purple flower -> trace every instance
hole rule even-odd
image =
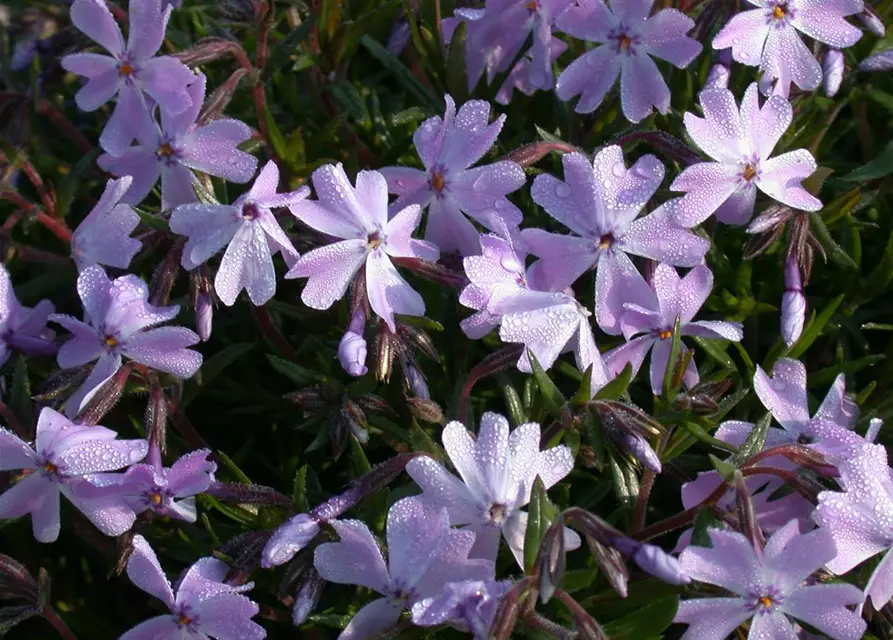
[[[858,454],[840,462],[841,482],[846,491],[840,492],[825,491],[819,494],[819,503],[813,517],[823,530],[827,531],[837,544],[837,556],[828,562],[828,568],[836,574],[846,573],[869,558],[882,553],[883,557],[868,581],[864,592],[878,611],[893,598],[893,554],[891,549],[893,538],[893,486],[885,446],[866,444],[858,448]]]
[[[412,606],[412,622],[418,626],[436,626],[447,623],[473,635],[476,640],[487,640],[502,597],[512,584],[508,581],[481,581],[468,580],[446,584],[439,595],[422,599]]]
[[[262,567],[269,568],[281,565],[289,561],[299,551],[315,538],[320,531],[320,519],[312,514],[301,513],[293,517],[274,531],[264,548],[261,563]]]
[[[623,305],[625,311],[620,320],[621,329],[628,342],[605,354],[606,363],[611,374],[616,376],[628,364],[632,365],[634,375],[640,368],[648,352],[652,350],[650,375],[652,390],[657,395],[661,394],[664,376],[667,369],[675,324],[678,317],[682,334],[711,339],[723,339],[738,342],[743,338],[742,324],[735,322],[713,321],[693,321],[694,317],[709,296],[713,285],[713,274],[704,264],[689,271],[684,278],[680,278],[675,269],[665,264],[658,264],[653,274],[653,291],[646,287],[647,297],[630,297],[630,301]],[[684,383],[690,388],[697,384],[699,377],[694,359],[691,359],[683,376]],[[644,290],[640,285],[631,290],[637,292]],[[646,334],[636,338],[632,338],[638,334]]]
[[[469,168],[481,159],[494,144],[505,120],[505,115],[488,125],[490,106],[486,101],[474,100],[464,103],[457,113],[452,98],[447,94],[445,117],[434,116],[425,121],[414,133],[415,147],[425,167],[426,171],[400,166],[383,168],[380,173],[386,178],[389,191],[399,196],[391,207],[392,212],[401,210],[410,205],[428,207],[425,238],[444,252],[458,251],[463,255],[475,255],[479,250],[478,232],[466,215],[490,229],[500,220],[510,227],[517,226],[523,218],[521,211],[504,196],[525,185],[526,177],[520,166],[510,161],[500,161],[484,166]]]
[[[364,586],[384,596],[362,606],[339,637],[355,639],[371,638],[389,629],[396,624],[403,610],[426,598],[439,595],[446,584],[466,580],[492,580],[495,566],[492,561],[468,558],[476,537],[471,531],[450,528],[450,519],[445,508],[411,497],[396,502],[388,512],[387,530],[388,564],[367,525],[357,520],[330,521],[339,537],[339,542],[322,544],[315,549],[314,564],[321,577],[331,582]]]
[[[512,70],[497,92],[495,101],[503,105],[508,105],[512,98],[513,91],[516,89],[525,95],[530,96],[541,88],[530,82],[531,68],[535,62],[529,53],[519,61]],[[554,38],[550,42],[549,55],[549,69],[551,65],[569,46],[562,41]]]
[[[284,277],[288,278],[309,277],[301,296],[305,304],[315,309],[326,309],[343,296],[357,272],[365,266],[366,288],[371,309],[395,331],[394,314],[422,316],[425,308],[423,298],[401,277],[389,257],[411,257],[437,261],[440,254],[433,244],[410,237],[420,222],[421,211],[418,205],[407,205],[389,219],[387,182],[377,171],[360,171],[353,187],[340,164],[326,165],[314,171],[312,178],[318,201],[307,200],[293,204],[290,208],[293,215],[312,228],[341,240],[313,250],[303,256]]]
[[[60,530],[60,493],[66,497],[106,535],[117,536],[128,530],[136,519],[133,511],[116,496],[108,492],[98,494],[88,480],[92,474],[120,469],[140,461],[149,450],[146,440],[117,440],[116,432],[101,426],[81,426],[73,423],[49,407],[42,409],[38,419],[36,438],[33,448],[6,429],[0,428],[0,471],[23,469],[31,472],[0,496],[0,519],[18,518],[30,512],[34,536],[39,542],[48,543],[56,540]]]
[[[460,326],[469,339],[481,339],[500,324],[501,316],[493,312],[494,305],[504,299],[527,290],[528,286],[525,267],[526,255],[519,237],[513,237],[507,229],[503,228],[499,233],[493,233],[480,236],[480,255],[471,255],[463,259],[464,271],[470,283],[460,293],[459,301],[463,306],[476,310],[475,314],[461,321]]]
[[[177,116],[193,105],[194,97],[187,92],[187,86],[195,80],[194,74],[177,59],[169,56],[154,57],[163,42],[170,11],[162,6],[162,0],[132,0],[129,4],[129,37],[126,47],[121,32],[104,0],[75,0],[71,8],[71,23],[109,52],[110,56],[88,53],[72,54],[64,57],[61,64],[66,70],[86,77],[88,81],[78,92],[75,98],[79,108],[85,111],[94,111],[117,94],[117,105],[100,138],[100,144],[108,153],[118,154],[123,152],[151,116],[143,91],[168,114]]]
[[[543,369],[549,369],[560,354],[573,350],[578,370],[584,372],[591,367],[590,395],[594,394],[611,379],[595,343],[589,319],[592,314],[572,296],[562,292],[523,291],[513,296],[502,299],[492,306],[492,312],[501,318],[499,335],[503,342],[523,344],[526,348],[517,365],[520,371],[532,372],[528,352],[532,352]]]
[[[309,187],[303,187],[294,192],[278,194],[279,172],[276,163],[270,160],[262,170],[250,190],[241,196],[231,205],[220,205],[197,203],[179,205],[173,212],[170,219],[170,230],[188,238],[182,253],[181,265],[191,271],[208,260],[225,246],[226,251],[218,268],[214,284],[217,295],[223,303],[231,307],[242,289],[247,291],[252,302],[256,306],[263,305],[274,296],[276,288],[276,277],[272,256],[280,250],[290,267],[298,261],[299,255],[273,215],[272,209],[292,206],[308,197],[310,192]]]
[[[838,92],[842,82],[845,71],[845,61],[843,53],[838,49],[831,48],[827,50],[822,60],[823,78],[823,85],[824,91],[827,97],[834,97]]]
[[[55,354],[58,349],[54,341],[54,332],[46,327],[48,316],[54,312],[54,305],[48,300],[42,300],[33,308],[23,307],[17,299],[6,267],[0,263],[0,365],[6,362],[13,350],[18,350],[26,354],[41,355]]]
[[[704,90],[699,97],[705,118],[700,118],[687,111],[684,117],[687,132],[697,145],[716,161],[695,164],[686,168],[671,184],[671,190],[687,192],[675,205],[677,222],[687,227],[700,223],[715,212],[719,221],[739,225],[746,223],[753,213],[757,189],[784,204],[797,209],[817,212],[823,204],[800,185],[800,181],[812,174],[817,168],[813,155],[805,149],[798,149],[773,158],[768,157],[792,121],[792,108],[785,99],[777,95],[771,95],[760,109],[757,84],[751,84],[746,91],[739,111],[732,92],[724,89]]]
[[[784,267],[785,293],[783,294],[781,312],[781,333],[785,344],[789,347],[800,338],[804,326],[807,304],[805,299],[800,271],[795,255],[791,253],[786,260]]]
[[[523,548],[528,514],[520,509],[528,504],[535,479],[538,475],[548,489],[567,475],[573,467],[573,455],[570,449],[562,445],[540,452],[540,426],[536,423],[522,424],[510,434],[507,420],[501,415],[489,412],[482,415],[480,430],[476,438],[458,421],[449,422],[443,430],[442,441],[451,461],[462,479],[457,478],[436,461],[426,456],[413,459],[405,469],[423,490],[422,499],[434,506],[447,509],[451,524],[464,526],[476,535],[471,557],[495,560],[498,550],[500,534],[504,536],[519,565],[523,565]],[[565,547],[574,550],[580,543],[579,536],[565,528]]]
[[[817,412],[810,418],[807,397],[807,380],[805,366],[798,360],[783,358],[775,363],[771,379],[758,365],[754,376],[753,389],[763,404],[786,432],[787,442],[798,442],[812,445],[827,456],[831,456],[854,443],[863,439],[850,430],[858,418],[858,405],[845,394],[845,374],[838,375]]]
[[[554,82],[552,72],[552,44],[558,40],[552,37],[552,29],[558,16],[571,4],[571,0],[487,0],[483,11],[460,9],[456,11],[456,15],[469,21],[468,43],[469,48],[482,54],[487,72],[487,82],[491,83],[496,75],[508,69],[510,64],[516,59],[528,37],[532,35],[533,42],[530,54],[530,63],[525,67],[523,80],[526,85],[538,89],[551,89]]]
[[[851,46],[861,37],[861,31],[843,19],[847,16],[860,13],[863,9],[863,0],[748,0],[758,8],[744,11],[734,16],[713,39],[713,49],[731,48],[734,60],[750,66],[760,66],[762,71],[774,78],[781,78],[784,73],[802,90],[817,89],[822,79],[822,69],[799,36],[799,32],[838,49]]]
[[[664,178],[664,166],[652,155],[642,156],[627,170],[620,146],[610,146],[599,151],[592,162],[580,152],[563,155],[564,182],[549,174],[538,175],[531,190],[532,198],[553,217],[572,231],[575,235],[561,235],[537,229],[526,229],[521,233],[529,251],[541,259],[529,269],[539,287],[559,291],[573,284],[582,274],[595,267],[596,318],[600,327],[611,335],[620,333],[619,317],[622,312],[620,294],[636,284],[636,270],[626,253],[639,255],[677,266],[694,266],[700,263],[709,248],[709,242],[680,227],[672,217],[672,203],[664,204],[649,215],[635,218]]]
[[[254,586],[250,583],[238,588],[224,582],[230,567],[222,561],[211,557],[201,558],[187,570],[174,591],[163,571],[156,555],[144,537],[137,534],[133,540],[133,552],[127,564],[127,575],[135,586],[163,602],[170,612],[147,620],[122,635],[120,640],[202,640],[210,636],[218,640],[261,640],[267,636],[265,630],[250,619],[259,613],[258,605],[241,594]]]
[[[214,479],[216,463],[206,460],[212,451],[205,449],[192,452],[181,457],[169,468],[148,464],[141,464],[130,467],[125,474],[108,477],[99,476],[94,479],[94,484],[115,485],[118,493],[136,514],[151,511],[161,516],[165,516],[190,522],[196,522],[196,512],[194,496],[207,491]]]
[[[251,128],[238,120],[228,119],[216,120],[198,127],[196,121],[204,99],[206,77],[201,73],[187,89],[193,104],[175,117],[161,110],[161,126],[147,118],[134,133],[138,143],[115,155],[107,153],[100,156],[98,162],[101,168],[116,176],[132,176],[133,184],[121,201],[133,205],[139,204],[150,192],[160,176],[161,180],[161,205],[164,210],[197,201],[192,185],[195,180],[192,169],[236,183],[247,183],[257,170],[257,158],[236,148],[251,137]]]
[[[363,336],[366,319],[365,313],[361,310],[357,310],[353,315],[348,329],[342,337],[338,350],[338,357],[343,369],[349,374],[355,377],[365,376],[368,370],[365,364],[367,353],[367,344]]]
[[[142,245],[138,239],[129,237],[140,223],[140,216],[129,206],[120,202],[131,185],[132,179],[129,175],[116,180],[109,180],[103,193],[96,205],[73,233],[71,244],[71,254],[80,272],[91,264],[97,264],[126,269]]]
[[[862,593],[852,584],[804,584],[804,580],[836,556],[835,544],[828,532],[820,529],[800,535],[797,521],[791,521],[770,537],[764,549],[758,553],[743,534],[716,529],[707,529],[713,547],[688,547],[680,557],[683,568],[694,580],[717,586],[732,594],[725,597],[689,599],[681,601],[674,622],[689,624],[682,640],[724,640],[745,621],[750,620],[749,639],[765,638],[778,639],[797,638],[791,618],[803,621],[836,640],[859,640],[866,628],[866,622],[845,606],[861,603]]]
[[[893,70],[893,48],[879,52],[870,56],[859,63],[859,69],[863,71],[886,71]]]
[[[89,377],[66,403],[65,410],[68,415],[76,415],[102,384],[120,368],[123,356],[150,367],[184,379],[193,376],[202,363],[202,354],[186,348],[199,342],[199,337],[187,328],[173,326],[149,328],[174,318],[179,312],[179,306],[157,307],[148,303],[148,286],[135,275],[126,275],[111,281],[100,266],[94,265],[82,270],[76,286],[84,308],[84,322],[67,315],[54,314],[49,318],[72,332],[72,338],[60,348],[57,358],[58,366],[65,368],[77,367],[99,359]]]
[[[651,55],[666,61],[679,68],[686,68],[702,50],[702,44],[684,35],[694,27],[694,22],[678,10],[664,9],[649,17],[653,0],[611,0],[610,10],[602,0],[577,0],[556,21],[556,27],[574,37],[600,44],[596,48],[583,54],[563,71],[557,82],[556,93],[561,100],[568,100],[577,95],[582,95],[575,108],[578,113],[591,113],[601,104],[619,75],[621,104],[624,116],[632,122],[639,122],[649,115],[655,106],[660,113],[668,113],[670,105],[670,91]]]

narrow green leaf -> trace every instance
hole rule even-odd
[[[443,104],[423,85],[419,82],[408,68],[397,58],[381,45],[367,35],[363,35],[360,41],[362,46],[375,58],[380,62],[385,69],[392,74],[399,84],[416,99],[438,113],[443,110]]]
[[[843,250],[831,236],[825,224],[820,216],[810,214],[809,218],[811,227],[816,237],[825,249],[829,258],[837,264],[845,268],[850,269],[857,270],[858,266],[854,260]]]
[[[460,103],[464,102],[468,96],[468,81],[466,67],[467,22],[462,20],[454,31],[450,44],[446,75],[447,86],[453,98]]]
[[[817,387],[823,387],[829,384],[841,373],[848,374],[852,374],[874,365],[886,359],[886,354],[874,354],[855,360],[848,361],[810,374],[808,378],[808,387],[812,388]]]
[[[678,609],[679,598],[678,594],[673,594],[653,601],[634,612],[615,620],[603,624],[603,631],[613,640],[641,640],[662,637],[663,632],[671,625]]]
[[[268,131],[270,142],[276,155],[281,158],[287,159],[289,154],[289,150],[287,141],[280,129],[266,101],[264,104],[264,117]]]
[[[619,399],[626,394],[633,375],[631,363],[627,363],[623,370],[596,393],[594,398],[601,400],[615,400]]]
[[[819,336],[827,324],[833,316],[844,299],[844,294],[841,294],[829,303],[815,318],[805,329],[799,340],[792,346],[787,357],[796,359],[803,355],[807,350]]]
[[[308,467],[305,463],[298,471],[295,476],[292,496],[296,509],[300,513],[306,513],[309,509],[309,505],[307,497],[307,477]]]
[[[738,368],[727,352],[729,342],[724,340],[715,340],[702,338],[694,335],[692,339],[698,346],[706,352],[709,357],[726,369],[737,370]]]
[[[698,424],[687,420],[683,420],[679,424],[700,442],[731,453],[737,452],[736,448],[712,436]]]
[[[56,190],[56,215],[61,218],[65,218],[68,213],[75,194],[77,190],[83,183],[83,175],[93,166],[94,162],[100,151],[98,147],[93,149],[82,157],[69,171]]]
[[[560,418],[561,414],[561,408],[566,405],[566,400],[561,392],[540,365],[532,351],[528,350],[528,355],[531,365],[533,376],[539,388],[546,409],[554,418]]]
[[[673,388],[673,379],[676,369],[679,356],[681,349],[681,329],[680,318],[677,316],[675,320],[672,339],[671,347],[667,363],[667,367],[664,373],[662,387],[662,396],[666,402],[670,402],[670,395]]]
[[[520,396],[505,373],[500,372],[496,376],[498,383],[502,389],[508,415],[513,427],[516,427],[527,422],[527,417]]]
[[[550,524],[546,516],[546,505],[548,500],[544,484],[541,478],[537,475],[534,482],[528,509],[528,518],[524,541],[524,563],[525,573],[529,575],[533,570],[540,543]]]
[[[304,386],[315,382],[319,382],[325,379],[318,373],[300,365],[271,354],[267,354],[267,358],[273,369],[299,386]]]
[[[877,154],[875,158],[866,164],[841,177],[842,180],[853,182],[864,182],[883,177],[893,173],[893,142],[890,142],[882,151]]]
[[[236,480],[248,484],[252,484],[252,482],[249,478],[235,463],[228,455],[219,449],[216,453],[223,466],[232,473]]]
[[[591,381],[593,365],[590,365],[586,370],[583,375],[578,389],[570,401],[571,406],[575,408],[580,408],[586,405],[590,401],[591,393]]]
[[[29,377],[27,360],[24,356],[19,355],[16,360],[13,376],[9,405],[13,412],[19,420],[23,427],[29,430],[34,423],[33,404],[31,398],[31,389]]]
[[[305,16],[303,23],[290,32],[288,36],[273,48],[265,64],[263,72],[264,81],[278,70],[286,68],[289,64],[289,60],[300,52],[300,46],[311,32],[315,22],[315,17],[312,13]]]
[[[751,457],[763,449],[771,422],[773,416],[767,412],[756,424],[738,450],[727,462],[735,467],[739,466]]]
[[[712,543],[707,532],[708,528],[723,526],[721,522],[710,508],[703,507],[699,510],[693,524],[692,545],[703,547],[712,547]]]
[[[708,454],[708,457],[715,470],[719,473],[722,478],[727,481],[731,481],[737,468],[728,462],[721,460],[712,454]]]
[[[372,467],[361,444],[353,434],[349,435],[350,443],[350,456],[355,476],[358,477],[370,471]]]

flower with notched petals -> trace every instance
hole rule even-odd
[[[6,362],[13,350],[17,350],[27,354],[40,355],[55,354],[58,348],[54,340],[54,332],[47,328],[47,319],[54,311],[54,305],[48,300],[42,300],[33,308],[23,307],[17,299],[6,267],[0,263],[0,365]]]
[[[71,241],[71,255],[80,271],[92,264],[96,264],[126,269],[143,244],[139,240],[130,236],[140,223],[140,217],[130,206],[121,202],[132,183],[131,176],[124,176],[116,180],[109,180],[103,193],[96,205],[73,233]]]

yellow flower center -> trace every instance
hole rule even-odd
[[[152,492],[154,493],[150,494],[149,499],[152,504],[156,506],[162,503],[162,496],[157,492]]]
[[[440,172],[435,172],[430,179],[430,183],[432,188],[439,193],[444,189],[445,185],[445,179],[444,175]]]
[[[621,35],[619,41],[619,47],[621,51],[627,51],[632,43],[631,39],[626,35]]]
[[[773,599],[768,596],[763,596],[759,598],[759,604],[766,608],[770,608],[773,604]]]
[[[120,75],[125,76],[131,76],[134,70],[131,64],[127,62],[123,62],[119,67],[119,71]]]
[[[784,18],[786,14],[785,9],[783,5],[776,5],[773,10],[773,15],[775,19],[780,19]]]
[[[52,463],[48,462],[43,467],[46,472],[53,474],[57,473],[58,469],[58,467]]]
[[[113,336],[107,336],[104,341],[105,345],[110,348],[113,348],[118,345],[118,340]]]
[[[537,9],[537,2],[534,0],[532,0],[527,2],[526,6],[527,10],[532,11],[536,11]]]
[[[749,164],[745,167],[742,177],[747,181],[750,181],[756,176],[757,172],[756,168],[753,165]]]
[[[671,338],[673,334],[672,330],[664,330],[658,333],[658,335],[661,340],[665,340]]]
[[[192,619],[185,614],[181,614],[178,620],[178,624],[181,626],[187,626],[192,623]]]
[[[174,155],[175,151],[169,143],[164,143],[156,150],[156,155],[160,157],[170,157]]]
[[[613,241],[613,236],[610,234],[606,234],[600,237],[598,247],[600,250],[604,250],[609,249]]]

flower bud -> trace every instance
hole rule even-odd
[[[407,397],[406,401],[412,415],[416,418],[425,422],[435,424],[442,424],[444,420],[443,412],[439,404],[432,400],[412,397]]]
[[[845,68],[845,62],[843,53],[840,50],[831,48],[827,50],[822,60],[823,80],[823,88],[826,96],[830,98],[835,96],[839,90],[843,79]]]
[[[264,568],[270,568],[284,564],[293,558],[298,552],[309,544],[318,534],[320,530],[320,521],[308,514],[298,514],[277,529],[263,548],[260,565]]]
[[[231,74],[229,78],[212,93],[205,102],[199,115],[197,121],[198,127],[207,124],[219,118],[232,99],[243,77],[250,72],[243,68],[238,68]]]
[[[365,339],[360,335],[351,331],[347,331],[343,336],[339,344],[338,353],[338,357],[342,367],[347,373],[355,377],[359,377],[365,375],[368,371],[365,362],[367,355],[367,344]]]
[[[0,553],[0,599],[11,599],[16,598],[37,604],[39,597],[39,586],[25,566],[7,555]]]
[[[97,425],[102,418],[116,405],[122,395],[132,369],[130,363],[126,363],[96,391],[79,412],[75,420],[77,424],[90,426]]]
[[[495,615],[490,631],[490,637],[496,640],[507,640],[511,638],[520,613],[520,595],[521,583],[518,583],[505,594],[502,599]]]
[[[704,88],[707,89],[727,89],[730,77],[730,68],[720,63],[715,63],[710,69],[706,78]]]
[[[232,54],[241,47],[236,43],[231,40],[217,37],[210,37],[200,41],[191,48],[173,55],[184,64],[188,66],[194,66],[213,61]]]
[[[865,439],[870,442],[875,442],[880,430],[883,425],[883,420],[878,418],[872,418],[870,422],[868,429],[865,436]]]
[[[862,71],[867,71],[872,72],[893,70],[893,47],[870,56],[859,63],[858,68]]]
[[[400,20],[394,26],[387,42],[386,48],[393,56],[399,56],[405,48],[409,40],[411,32],[409,23],[405,20]]]
[[[564,527],[564,520],[560,515],[547,531],[540,544],[536,562],[536,569],[539,580],[539,594],[543,603],[547,603],[554,594],[564,575],[566,558]]]
[[[183,248],[186,240],[178,239],[171,248],[161,263],[156,267],[149,284],[149,303],[158,306],[165,306],[169,304],[170,294],[176,280],[180,267],[180,261]]]
[[[787,258],[784,268],[785,290],[782,301],[781,310],[781,334],[786,345],[790,347],[801,336],[804,326],[807,306],[805,297],[803,293],[801,276],[795,255],[791,254]]]
[[[214,308],[211,292],[199,292],[196,297],[195,306],[195,317],[197,333],[202,341],[206,341],[210,338],[212,331],[213,316]]]
[[[422,400],[430,400],[430,393],[424,376],[418,368],[411,362],[405,361],[402,368],[405,384],[410,394],[416,398]]]
[[[379,381],[387,383],[390,379],[394,360],[396,353],[395,336],[390,330],[386,323],[380,322],[375,341],[376,365],[376,376]]]
[[[885,26],[883,22],[873,9],[865,3],[863,10],[857,17],[862,24],[866,31],[879,38],[885,38]]]
[[[674,557],[670,555],[657,546],[649,544],[641,544],[633,556],[634,560],[639,568],[653,576],[673,585],[683,585],[691,583],[691,579],[682,567],[681,563]]]
[[[166,451],[166,430],[169,404],[166,396],[162,388],[158,384],[153,384],[150,389],[149,400],[147,404],[144,420],[147,432],[147,439],[151,446],[156,447],[161,454]]]
[[[661,462],[656,453],[650,445],[644,438],[637,434],[618,434],[615,440],[623,449],[629,453],[646,468],[656,473],[660,473],[662,469]]]
[[[292,618],[294,625],[298,626],[304,623],[307,618],[317,605],[321,596],[323,587],[326,583],[315,569],[309,568],[301,577],[295,597],[295,600],[292,611]]]
[[[521,146],[505,156],[505,160],[514,162],[522,167],[528,167],[533,165],[551,152],[566,153],[578,151],[577,147],[565,142],[548,142],[542,141]]]
[[[287,507],[294,507],[291,499],[270,487],[257,484],[218,482],[214,481],[206,493],[223,501],[235,504],[251,504]]]

